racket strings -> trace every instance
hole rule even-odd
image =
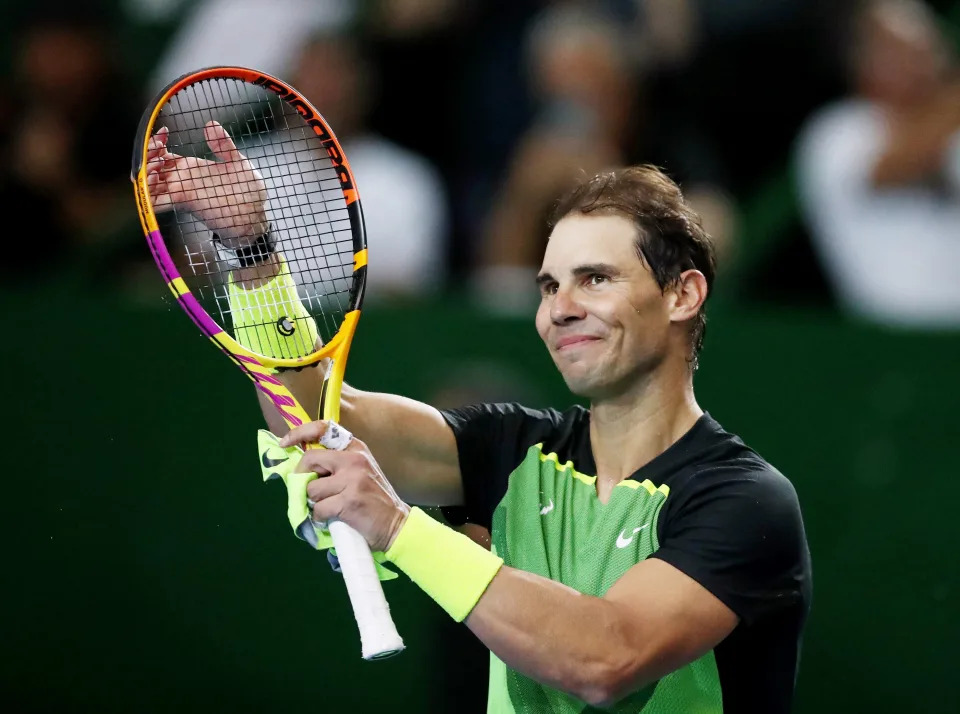
[[[281,255],[297,288],[296,298],[315,321],[321,339],[326,343],[336,334],[352,304],[355,246],[350,216],[337,171],[320,140],[296,109],[267,91],[238,79],[214,78],[191,84],[174,94],[160,112],[157,127],[168,127],[167,151],[196,160],[224,162],[207,143],[203,129],[211,119],[220,123],[262,181],[267,193],[265,208],[275,250]],[[223,328],[232,331],[236,318],[242,317],[245,329],[254,328],[266,342],[278,328],[277,320],[267,318],[251,325],[248,315],[234,315],[230,304],[228,282],[237,265],[236,243],[213,242],[211,230],[182,206],[173,205],[170,219],[180,242],[175,252],[168,239],[168,249],[186,265],[182,275],[192,292]],[[205,175],[185,170],[171,178],[196,181],[227,204],[235,234],[254,235],[263,230],[253,211],[245,222],[236,207],[244,202],[251,185],[225,171]],[[251,291],[246,295],[262,316],[293,316],[297,307],[267,291]],[[310,355],[317,348],[307,340],[308,330],[299,330],[292,336],[298,356]]]

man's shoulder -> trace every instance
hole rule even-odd
[[[797,501],[797,495],[793,482],[776,467],[748,447],[741,455],[708,464],[691,474],[691,485],[703,488],[715,488],[727,486],[735,490],[744,497],[758,497],[762,495]]]
[[[675,492],[687,490],[713,492],[720,490],[733,491],[745,497],[775,497],[796,500],[796,492],[792,481],[781,471],[736,433],[726,430],[708,415],[707,435],[702,441],[702,447],[686,467],[679,470],[671,490]]]

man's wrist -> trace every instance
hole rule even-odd
[[[272,233],[272,225],[268,223],[265,230],[261,234],[242,238],[224,238],[214,231],[211,236],[211,240],[222,252],[234,267],[241,269],[254,267],[269,261],[274,254],[276,241]]]
[[[503,564],[503,560],[462,534],[440,523],[415,506],[410,511],[389,548],[384,553],[386,559],[398,567],[431,597],[458,623],[467,617]]]
[[[382,550],[385,552],[392,547],[396,539],[406,522],[411,510],[409,506],[405,504],[401,504],[394,518],[394,522],[389,539],[386,545]]]
[[[274,254],[275,243],[270,226],[268,226],[265,232],[255,237],[249,245],[236,249],[236,254],[240,267],[252,267],[267,261]]]
[[[237,268],[232,271],[234,279],[238,286],[245,290],[252,290],[261,287],[275,278],[281,272],[282,264],[278,253],[271,253],[266,260],[254,266]]]

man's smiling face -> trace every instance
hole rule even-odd
[[[573,213],[559,221],[551,234],[538,278],[541,300],[536,319],[537,330],[571,391],[588,399],[601,399],[616,395],[644,376],[663,360],[669,349],[670,308],[671,302],[659,286],[649,268],[639,257],[636,248],[637,228],[630,220],[614,214],[586,215]]]

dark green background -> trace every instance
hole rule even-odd
[[[284,516],[283,488],[260,480],[254,433],[261,425],[251,386],[199,333],[171,301],[148,287],[142,304],[118,297],[97,299],[90,291],[52,281],[40,290],[2,294],[7,412],[5,463],[2,703],[7,711],[287,711],[306,707],[328,711],[483,711],[485,661],[476,641],[403,577],[384,586],[408,651],[390,661],[363,662],[345,591],[323,558],[293,538]],[[802,657],[797,712],[948,712],[960,710],[954,671],[958,621],[957,518],[955,395],[960,336],[893,333],[856,326],[815,312],[731,310],[716,304],[696,388],[700,404],[791,477],[801,497],[814,564],[814,604]],[[528,321],[491,318],[453,300],[441,306],[371,306],[361,321],[347,376],[355,384],[446,404],[469,398],[501,398],[511,392],[536,405],[566,405],[570,400]]]

